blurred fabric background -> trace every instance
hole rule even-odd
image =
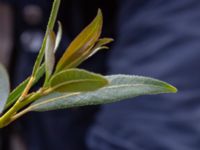
[[[153,0],[149,1],[145,0],[115,0],[111,1],[101,0],[91,1],[93,0],[63,0],[61,6],[58,19],[62,22],[64,30],[63,38],[57,58],[61,56],[69,43],[95,16],[98,8],[102,9],[104,16],[104,21],[103,36],[112,37],[116,40],[109,51],[102,51],[79,67],[103,74],[134,74],[154,77],[170,83],[176,86],[180,91],[176,94],[166,94],[154,96],[143,96],[135,99],[102,106],[94,106],[40,113],[30,113],[26,115],[21,119],[4,129],[0,129],[0,145],[2,150],[83,150],[199,150],[200,146],[200,69],[200,65],[199,61],[200,55],[200,0]],[[0,0],[0,60],[8,69],[10,73],[13,88],[27,77],[31,72],[34,61],[40,48],[45,29],[53,0]]]

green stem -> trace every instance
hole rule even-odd
[[[54,0],[53,6],[51,12],[47,27],[44,39],[42,45],[42,46],[39,53],[38,58],[37,56],[36,62],[33,69],[33,76],[35,75],[41,63],[45,52],[45,48],[47,36],[47,34],[49,30],[53,30],[57,16],[59,9],[59,5],[60,7],[61,0]]]
[[[18,100],[19,101],[23,100],[25,98],[33,84],[35,79],[34,77],[31,77],[29,81],[21,95]]]
[[[46,90],[42,89],[38,90],[36,93],[32,93],[27,96],[23,101],[17,101],[10,110],[5,113],[0,119],[0,128],[7,126],[9,124],[23,115],[28,112],[28,109],[25,109],[18,113],[18,111],[19,111],[26,106],[35,101],[43,96],[47,95],[52,92],[52,89],[50,88],[48,89],[44,89]]]
[[[54,0],[53,5],[51,12],[44,39],[42,45],[42,46],[39,53],[35,63],[31,77],[26,87],[17,101],[0,119],[0,128],[1,128],[7,125],[13,121],[12,116],[13,116],[20,110],[24,107],[26,106],[37,99],[42,95],[41,91],[38,92],[33,95],[33,98],[32,96],[28,97],[28,93],[33,84],[35,80],[35,78],[39,68],[40,68],[41,63],[44,56],[45,50],[46,41],[48,29],[53,30],[54,26],[57,16],[61,0]]]
[[[0,119],[0,128],[4,127],[5,126],[6,126],[12,122],[11,116],[12,117],[14,115],[21,109],[25,106],[32,102],[33,101],[37,98],[38,98],[42,95],[41,94],[39,91],[38,93],[32,94],[22,101],[18,101],[12,106],[14,107],[10,107],[12,108],[8,110]]]

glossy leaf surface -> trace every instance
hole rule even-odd
[[[102,14],[101,10],[99,10],[97,15],[93,21],[74,39],[69,46],[59,61],[56,68],[56,72],[58,72],[62,70],[63,69],[70,68],[68,67],[74,60],[78,59],[93,47],[97,41],[100,36],[102,28],[103,20]],[[74,67],[73,65],[72,67]]]
[[[66,67],[69,68],[77,67],[79,65],[84,61],[95,54],[96,53],[100,50],[104,49],[108,49],[108,47],[104,46],[104,45],[109,43],[113,41],[113,39],[109,38],[101,38],[103,39],[99,39],[96,43],[96,44],[88,48],[89,49],[84,52],[86,53],[84,53],[79,57],[73,61],[69,63]]]
[[[50,87],[56,91],[61,92],[76,92],[87,91],[91,91],[96,90],[105,86],[108,84],[108,81],[101,75],[89,72],[84,70],[78,69],[69,69],[64,71],[63,71],[53,76],[51,80],[50,81]]]

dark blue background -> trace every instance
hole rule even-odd
[[[100,110],[96,107],[87,107],[76,109],[63,110],[44,113],[34,113],[26,116],[18,122],[20,125],[27,144],[30,150],[80,150],[86,149],[95,150],[199,150],[200,146],[200,75],[200,65],[199,61],[200,55],[200,0],[139,0],[93,1],[89,0],[81,1],[77,0],[71,1],[63,1],[62,7],[60,13],[60,18],[64,25],[65,39],[61,47],[61,51],[65,49],[66,45],[95,15],[98,7],[102,7],[105,18],[104,35],[116,38],[112,49],[107,53],[101,53],[85,63],[82,67],[101,73],[116,74],[116,73],[133,74],[149,76],[164,80],[176,86],[180,91],[176,94],[166,94],[155,96],[145,96],[134,99],[107,105],[101,106]],[[19,81],[24,78],[24,74],[29,74],[36,55],[20,48],[20,42],[18,42],[16,48],[16,54],[14,58],[15,70],[20,70],[22,71],[13,73],[13,79]],[[16,29],[17,33],[16,37],[20,35],[24,30],[38,29],[38,27],[29,27],[28,25],[22,28],[23,21],[18,22],[23,14],[20,13],[21,8],[32,3],[31,1],[26,1],[26,5],[22,0],[16,3],[15,7],[19,20],[16,18],[16,23],[22,25]],[[44,0],[39,2],[34,1],[38,6],[43,8],[45,14],[41,29],[44,29],[51,4]],[[14,78],[16,73],[18,74],[18,78]]]

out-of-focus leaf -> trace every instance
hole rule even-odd
[[[110,49],[106,46],[103,46],[110,43],[114,41],[113,40],[112,38],[102,38],[100,39],[99,39],[95,46],[92,48],[91,52],[86,59],[87,59],[92,56],[100,50],[105,49]]]
[[[129,98],[131,98],[142,95],[149,95],[163,93],[173,93],[178,92],[176,88],[164,82],[151,78],[143,77],[139,76],[119,75],[114,75],[112,76],[108,76],[106,77],[109,82],[109,85],[95,91],[78,93],[53,93],[41,98],[33,103],[31,105],[28,109],[31,111],[45,111],[59,109],[75,107],[89,105],[93,105],[110,103],[118,101]]]
[[[53,31],[49,31],[47,35],[47,39],[45,49],[45,63],[46,75],[47,80],[51,74],[52,74],[55,62],[54,50],[55,48],[55,35]]]
[[[5,106],[4,110],[8,109],[12,104],[16,102],[19,97],[20,97],[26,86],[29,81],[30,77],[29,77],[25,80],[19,85],[10,93]],[[36,74],[36,76],[34,84],[37,83],[40,78],[44,75],[45,69],[45,65],[43,64],[39,69]]]
[[[4,109],[6,109],[12,105],[19,97],[22,93],[26,86],[29,81],[30,77],[29,77],[25,80],[19,85],[10,93],[8,98]]]
[[[101,10],[99,10],[97,15],[93,21],[74,39],[65,52],[58,63],[56,67],[56,72],[58,72],[69,67],[66,67],[72,62],[80,57],[89,50],[91,50],[88,48],[92,48],[95,44],[100,36],[102,28],[103,20],[102,14]]]
[[[112,38],[102,38],[100,39],[99,39],[94,48],[97,48],[110,43],[114,41]]]
[[[54,52],[56,52],[58,48],[62,38],[62,25],[60,21],[58,21],[58,31],[56,37],[55,47]]]
[[[54,75],[50,81],[50,88],[54,89],[54,91],[63,92],[78,92],[89,91],[93,91],[103,87],[107,85],[108,83],[108,81],[101,75],[93,73],[80,69],[69,69],[58,73]]]
[[[5,106],[6,101],[8,97],[10,91],[10,87],[9,78],[8,74],[6,70],[3,66],[3,65],[0,64],[0,114],[1,114]]]

